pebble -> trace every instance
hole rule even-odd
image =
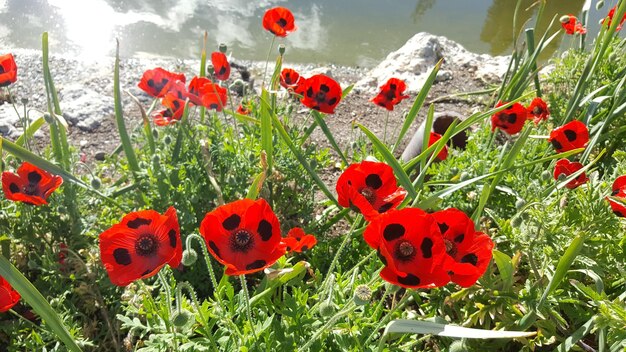
[[[94,158],[99,161],[104,161],[106,156],[106,153],[103,151],[99,151],[95,153]]]

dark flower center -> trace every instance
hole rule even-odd
[[[137,255],[146,257],[155,255],[159,247],[159,243],[155,235],[151,234],[144,234],[139,237],[135,243],[135,250]]]
[[[452,257],[454,258],[456,255],[458,251],[455,243],[444,238],[444,242],[446,247],[446,253]]]
[[[30,183],[24,187],[23,193],[27,195],[37,195],[38,193],[38,189],[37,184],[34,184]]]
[[[230,238],[230,245],[232,250],[236,252],[241,252],[245,253],[252,247],[254,243],[254,239],[251,233],[244,229],[240,229],[233,232]]]
[[[326,93],[322,91],[320,91],[316,94],[315,99],[318,103],[322,103],[326,101]]]
[[[395,252],[395,256],[398,260],[403,261],[409,261],[415,256],[416,252],[414,247],[410,242],[405,240],[400,242],[396,245]]]
[[[534,107],[533,111],[532,111],[534,115],[541,115],[543,113],[543,109],[539,106],[535,106],[537,107]]]
[[[359,192],[369,203],[373,205],[375,203],[376,197],[375,191],[371,188],[369,187],[365,187],[367,188],[364,188]]]
[[[0,65],[0,74],[5,73],[4,67]]]
[[[287,24],[287,21],[283,18],[281,18],[277,21],[276,22],[280,27],[284,28]]]

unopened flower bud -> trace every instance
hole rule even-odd
[[[333,315],[335,311],[333,304],[325,301],[326,302],[321,303],[320,306],[319,311],[321,316],[324,317],[329,317]]]
[[[158,154],[154,154],[152,158],[152,160],[153,164],[158,165],[160,162],[160,155]]]
[[[172,143],[172,139],[171,136],[167,135],[166,135],[163,140],[163,141],[166,145],[170,145]]]
[[[219,51],[222,53],[226,53],[227,49],[227,45],[224,43],[220,43],[219,46]]]
[[[549,180],[552,178],[552,173],[550,171],[546,170],[542,172],[541,177],[544,181],[548,181]]]
[[[194,264],[197,261],[198,257],[197,253],[194,249],[190,248],[185,250],[184,250],[182,254],[182,262],[184,266],[190,266]]]
[[[460,175],[460,181],[465,181],[469,179],[470,177],[469,173],[465,172],[462,172]]]
[[[596,9],[599,10],[604,6],[604,2],[605,1],[601,0],[597,2],[596,5]]]
[[[97,177],[93,177],[91,180],[91,187],[97,190],[98,189],[101,187],[101,180]]]
[[[280,55],[284,55],[286,48],[284,44],[280,44],[278,47],[278,51]]]
[[[28,104],[29,101],[28,98],[24,97],[22,98],[21,99],[21,103],[24,105]]]
[[[366,285],[358,285],[355,290],[353,297],[355,304],[360,305],[360,306],[367,305],[370,301],[372,297],[372,292],[370,288]]]
[[[520,198],[520,199],[517,200],[515,204],[516,209],[519,210],[525,206],[526,205],[526,201],[525,200]]]
[[[185,328],[189,326],[195,320],[193,314],[190,312],[186,310],[181,310],[173,313],[171,320],[173,324],[173,325],[179,328]]]
[[[159,134],[158,130],[155,127],[152,131],[152,133],[154,138],[158,138]]]
[[[522,224],[522,220],[523,220],[521,216],[516,216],[511,219],[511,226],[516,228],[520,226]]]

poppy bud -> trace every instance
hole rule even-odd
[[[185,328],[187,327],[195,320],[191,312],[190,312],[186,310],[182,310],[180,311],[174,312],[171,319],[174,326],[175,326],[179,328]]]
[[[214,72],[214,66],[212,64],[208,64],[206,68],[207,70],[207,75],[209,76],[213,76]]]
[[[29,101],[28,98],[24,97],[22,98],[21,99],[21,103],[24,105],[26,105],[28,102]]]
[[[46,123],[51,124],[54,122],[51,115],[48,113],[44,113],[43,117],[46,122]]]
[[[353,299],[354,299],[355,304],[356,304],[360,306],[367,305],[370,301],[372,297],[372,292],[370,288],[366,285],[360,285],[355,288]]]
[[[521,216],[517,216],[511,219],[511,226],[515,227],[519,227],[521,225],[523,218],[522,220]]]
[[[91,187],[97,190],[98,189],[101,187],[101,180],[97,177],[93,177],[91,180]]]
[[[160,162],[160,156],[159,154],[155,154],[154,156],[153,154],[152,161],[154,165],[158,165]]]
[[[604,2],[605,1],[601,0],[597,2],[596,5],[596,9],[599,10],[604,6]]]
[[[462,172],[460,175],[460,181],[465,181],[469,179],[470,177],[469,173],[465,172]]]
[[[450,171],[453,176],[458,174],[459,173],[459,169],[456,167],[452,167],[450,170]]]
[[[333,304],[326,301],[320,304],[320,306],[319,311],[321,316],[324,317],[329,317],[333,315],[335,311]]]
[[[278,47],[278,51],[281,56],[284,55],[286,48],[284,44],[280,44]]]
[[[189,248],[189,249],[184,250],[182,254],[182,261],[183,265],[187,266],[191,266],[192,265],[197,261],[198,257],[197,252],[193,249]]]
[[[172,139],[171,136],[167,135],[164,138],[163,142],[167,145],[170,145],[172,143]]]
[[[517,200],[515,204],[516,209],[519,210],[525,206],[526,205],[526,201],[520,198],[520,199]]]
[[[218,48],[221,53],[226,53],[227,49],[227,45],[224,43],[220,43]]]
[[[570,20],[570,16],[566,15],[562,16],[561,16],[559,20],[560,20],[561,23],[568,23]]]
[[[158,130],[155,127],[152,131],[152,133],[154,138],[158,138],[159,134]]]
[[[552,179],[552,173],[550,171],[546,170],[542,172],[541,176],[542,180],[547,181]]]

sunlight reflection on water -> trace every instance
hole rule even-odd
[[[469,50],[499,55],[509,53],[513,37],[512,20],[516,0],[341,0],[260,0],[181,0],[172,5],[164,0],[0,0],[0,50],[15,47],[39,49],[41,32],[50,32],[52,50],[92,58],[114,54],[115,37],[120,39],[122,56],[170,56],[182,58],[199,57],[202,34],[208,31],[210,51],[220,42],[226,43],[235,57],[243,59],[265,60],[272,36],[261,27],[261,19],[265,10],[274,6],[286,6],[294,12],[299,30],[278,41],[287,44],[287,60],[301,62],[316,62],[368,66],[374,65],[416,33],[422,31],[445,36],[459,42]],[[548,0],[544,17],[538,27],[540,33],[545,30],[552,16],[579,12],[584,0],[559,1]],[[597,23],[613,4],[608,0],[605,8],[591,13],[589,31],[593,36],[598,27]],[[520,15],[519,24],[530,18],[537,9],[531,7],[535,0],[522,0],[522,9],[531,8]],[[557,50],[562,37],[552,46],[551,51]],[[557,23],[552,32],[559,28]]]

